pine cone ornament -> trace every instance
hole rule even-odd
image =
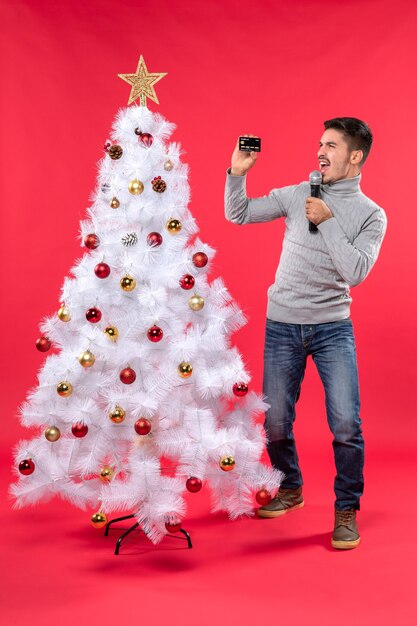
[[[108,153],[111,159],[116,160],[120,159],[123,153],[122,147],[120,145],[114,144],[108,149]]]
[[[133,246],[137,244],[138,240],[137,234],[133,232],[134,233],[128,233],[124,236],[123,236],[121,240],[123,245],[127,247]]]
[[[154,178],[151,182],[154,191],[160,193],[164,192],[166,189],[166,182],[159,176]]]

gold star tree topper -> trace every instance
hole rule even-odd
[[[167,75],[166,73],[149,73],[148,71],[142,55],[141,54],[138,64],[137,69],[135,74],[117,74],[120,78],[132,86],[128,103],[128,106],[139,97],[141,106],[146,106],[146,98],[148,98],[159,104],[159,102],[154,87],[157,82]]]

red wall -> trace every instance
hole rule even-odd
[[[232,0],[197,2],[178,0],[5,1],[1,8],[3,72],[1,90],[1,197],[2,349],[3,417],[10,443],[24,433],[14,416],[28,389],[36,383],[36,372],[45,357],[34,349],[40,318],[56,310],[60,287],[75,259],[83,254],[77,240],[79,221],[84,215],[95,180],[97,163],[117,109],[127,104],[130,89],[116,74],[134,72],[141,52],[150,71],[169,73],[156,87],[161,105],[148,104],[178,126],[174,139],[180,141],[191,169],[192,209],[201,230],[200,237],[218,250],[213,274],[223,276],[229,289],[251,320],[234,338],[254,376],[254,387],[261,389],[263,332],[267,287],[273,279],[281,245],[284,224],[277,222],[240,228],[226,222],[223,216],[223,179],[237,135],[252,132],[263,137],[263,152],[249,179],[249,195],[264,195],[273,187],[300,182],[316,167],[316,153],[324,119],[342,114],[367,120],[375,134],[374,148],[363,171],[363,191],[387,210],[388,230],[378,263],[364,284],[354,289],[353,317],[357,336],[365,423],[368,440],[379,446],[393,442],[396,451],[405,448],[415,436],[416,338],[415,234],[416,58],[415,40],[417,5],[405,0],[294,1]],[[300,401],[299,429],[302,445],[326,435],[321,388],[311,363]]]

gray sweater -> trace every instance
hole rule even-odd
[[[286,217],[286,227],[281,256],[274,283],[268,290],[268,300],[267,317],[275,321],[300,324],[315,324],[341,320],[349,317],[351,300],[349,286],[355,286],[365,279],[377,259],[386,228],[386,217],[383,210],[360,191],[360,175],[321,186],[321,197],[335,216],[319,224],[317,233],[309,232],[305,211],[305,202],[310,193],[310,186],[308,182],[272,190],[268,196],[252,199],[246,196],[246,176],[233,176],[228,171],[225,192],[225,215],[228,220],[237,224],[244,224],[269,221],[281,217]]]

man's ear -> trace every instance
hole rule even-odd
[[[356,150],[352,152],[351,157],[351,163],[355,165],[359,165],[362,162],[363,158],[363,151],[361,150]]]

